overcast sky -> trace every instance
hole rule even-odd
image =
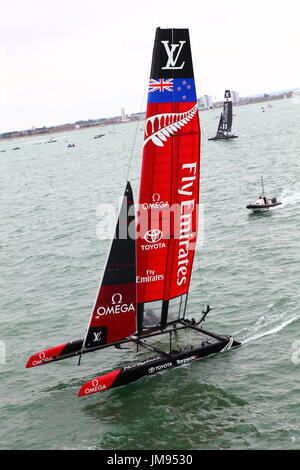
[[[241,96],[296,87],[300,86],[300,2],[289,0],[280,1],[274,0],[173,0],[167,1],[119,0],[0,0],[0,132],[72,122],[76,120],[120,115],[120,108],[124,107],[127,113],[139,112],[145,109],[146,95],[154,37],[156,27],[178,27],[189,28],[198,97],[206,93],[221,99],[225,88],[238,91]]]

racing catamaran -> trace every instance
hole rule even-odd
[[[239,136],[231,134],[232,124],[232,118],[233,114],[232,109],[232,101],[231,94],[230,90],[225,90],[224,99],[223,110],[221,114],[218,127],[216,136],[207,140],[214,140],[227,139],[225,140],[236,138]]]
[[[28,361],[27,367],[33,367],[60,360],[113,346],[123,350],[123,345],[129,343],[154,352],[153,356],[97,377],[83,384],[78,395],[83,396],[127,384],[145,376],[236,347],[241,345],[231,337],[220,335],[203,329],[201,325],[210,310],[209,305],[198,320],[185,318],[197,233],[197,217],[199,197],[200,155],[200,127],[188,29],[157,29],[153,51],[144,134],[144,141],[140,185],[138,215],[137,221],[135,215],[132,188],[128,180],[115,232],[85,337],[34,354]],[[196,344],[172,349],[172,336],[183,330],[194,331],[198,338]],[[161,335],[169,335],[168,349],[159,348],[150,342]]]

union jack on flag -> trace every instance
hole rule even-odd
[[[156,80],[154,79],[150,79],[149,86],[149,93],[157,91],[162,92],[163,92],[166,90],[172,92],[173,90],[173,79],[171,78],[169,79],[160,79]]]

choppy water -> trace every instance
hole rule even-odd
[[[89,317],[110,240],[97,239],[96,229],[101,217],[100,204],[111,202],[117,204],[124,186],[136,125],[131,123],[117,127],[100,139],[92,140],[97,130],[84,130],[57,136],[58,143],[44,144],[48,137],[0,143],[0,161],[1,237],[0,242],[1,274],[0,281],[1,339],[6,345],[6,364],[1,364],[0,447],[6,449],[300,449],[299,373],[300,369],[300,301],[299,297],[300,251],[300,167],[299,158],[300,136],[300,105],[288,99],[278,102],[262,113],[259,104],[235,108],[234,130],[240,137],[232,142],[208,142],[207,138],[215,135],[220,110],[201,112],[202,140],[201,201],[204,208],[204,243],[196,258],[188,314],[196,317],[207,302],[214,307],[205,324],[207,329],[231,335],[245,344],[240,348],[145,379],[124,387],[81,399],[77,398],[78,389],[84,381],[120,365],[126,353],[116,350],[91,354],[84,357],[79,368],[74,358],[34,369],[25,369],[26,360],[32,353],[83,336]],[[244,207],[260,192],[260,175],[264,175],[266,192],[281,199],[284,204],[268,214],[251,215]],[[143,133],[138,130],[130,175],[137,191]],[[76,143],[76,148],[67,148],[67,141]]]

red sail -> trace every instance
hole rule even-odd
[[[200,129],[188,29],[176,29],[162,30],[158,28],[156,34],[150,79],[145,128],[144,144],[139,201],[139,216],[137,250],[137,275],[139,318],[139,329],[152,326],[164,327],[166,323],[183,318],[192,269],[197,228],[197,211],[199,198],[200,146]]]
[[[136,271],[135,240],[130,235],[130,225],[134,223],[133,202],[133,198],[131,186],[127,183],[123,201],[115,233],[104,274],[91,316],[90,322],[83,346],[84,349],[91,349],[123,339],[136,331]]]

